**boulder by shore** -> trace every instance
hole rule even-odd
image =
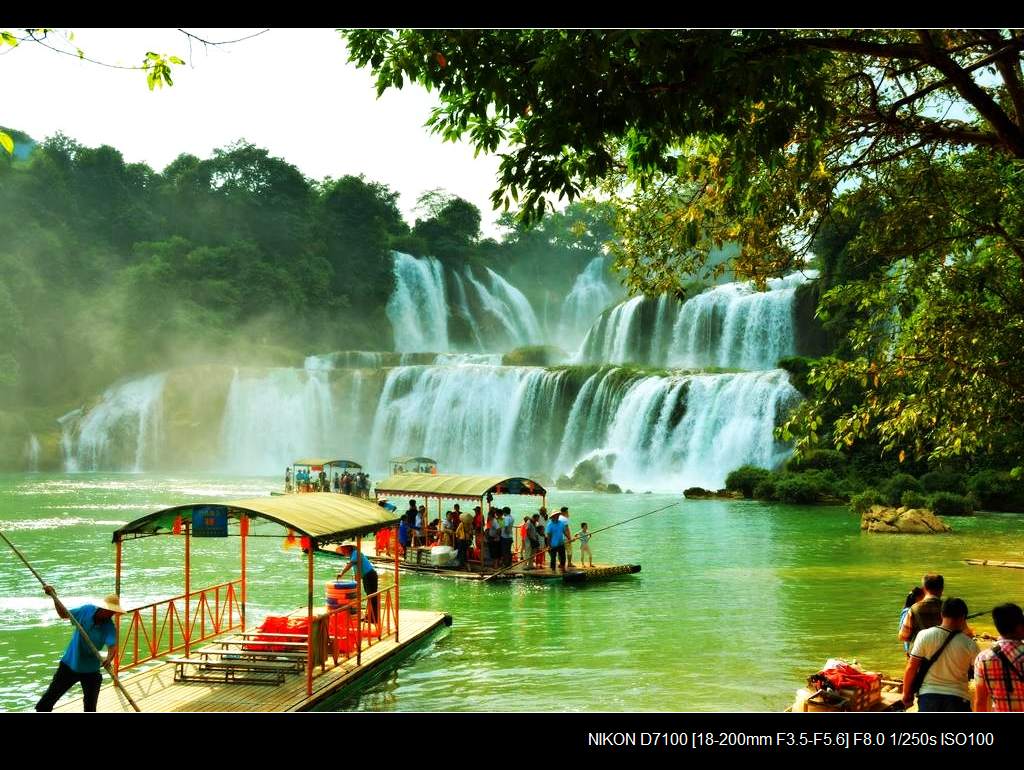
[[[929,510],[922,508],[891,508],[880,505],[874,505],[861,516],[861,529],[871,532],[890,534],[930,534],[950,532],[952,528],[946,524]]]

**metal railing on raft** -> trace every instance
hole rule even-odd
[[[115,663],[115,671],[126,670],[168,654],[183,650],[187,653],[191,646],[232,630],[244,630],[240,598],[242,580],[233,581],[209,587],[133,609],[117,616],[118,652]],[[128,630],[123,630],[126,621]]]
[[[328,656],[336,666],[354,657],[360,662],[363,649],[393,636],[397,637],[398,628],[397,613],[397,584],[349,602],[313,618],[313,627],[307,637],[306,692],[311,695],[315,669],[318,665],[322,673],[326,669]],[[379,611],[374,615],[370,614],[371,601],[375,597],[378,601]]]
[[[357,602],[352,600],[319,616],[314,620],[327,627],[329,640],[327,652],[336,664],[357,656],[361,650],[391,637],[397,632],[396,587],[390,586],[370,595],[361,597],[361,606],[357,621],[356,610]],[[314,659],[324,669],[327,661],[314,653]],[[378,610],[375,614],[369,611],[374,598],[378,600]]]

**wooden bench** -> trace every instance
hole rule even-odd
[[[175,665],[174,682],[196,681],[247,684],[258,684],[279,685],[283,683],[287,673],[295,670],[294,664],[290,662],[251,661],[230,659],[210,660],[208,654],[198,658],[170,658]],[[186,669],[191,665],[197,671],[191,674]],[[236,676],[240,672],[246,673],[243,677]]]
[[[274,663],[287,663],[293,670],[301,672],[305,668],[307,657],[306,652],[288,651],[284,652],[251,650],[233,650],[224,646],[218,647],[206,647],[193,651],[193,656],[198,656],[205,660],[213,659],[226,662],[237,661],[265,662]]]

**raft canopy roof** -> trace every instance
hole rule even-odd
[[[303,466],[315,467],[337,466],[343,468],[362,468],[361,464],[351,460],[341,459],[306,458],[298,460],[292,463],[293,466]]]
[[[376,484],[377,495],[405,495],[427,497],[470,499],[482,498],[489,492],[494,495],[527,495],[542,496],[546,495],[546,489],[539,483],[530,479],[521,477],[452,475],[444,474],[403,473],[394,475]]]
[[[392,464],[424,464],[437,465],[437,461],[431,458],[416,456],[405,456],[393,458],[389,462]]]
[[[376,503],[352,496],[329,493],[309,493],[298,495],[273,496],[226,501],[218,503],[193,503],[171,507],[144,516],[115,531],[113,537],[115,543],[126,538],[172,533],[177,516],[181,516],[183,523],[191,521],[193,515],[208,514],[219,509],[226,509],[228,519],[239,519],[244,515],[268,520],[279,524],[320,544],[340,541],[397,525],[400,517]]]

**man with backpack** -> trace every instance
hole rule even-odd
[[[1024,610],[1016,604],[1006,603],[993,608],[992,615],[999,637],[992,647],[979,654],[975,662],[975,673],[976,687],[974,705],[974,711],[1024,712]]]
[[[925,598],[913,605],[905,617],[899,633],[899,640],[907,642],[912,649],[918,633],[926,629],[938,626],[942,623],[941,612],[942,602],[941,598],[944,588],[944,579],[942,575],[934,574],[924,575],[923,582]]]
[[[971,705],[968,695],[968,681],[970,672],[979,653],[977,642],[965,633],[968,610],[965,602],[958,598],[949,598],[941,604],[941,625],[928,628],[918,633],[911,649],[903,680],[903,704],[910,707],[917,693],[919,712],[971,712]],[[918,672],[923,667],[925,671],[923,678],[918,681]]]

